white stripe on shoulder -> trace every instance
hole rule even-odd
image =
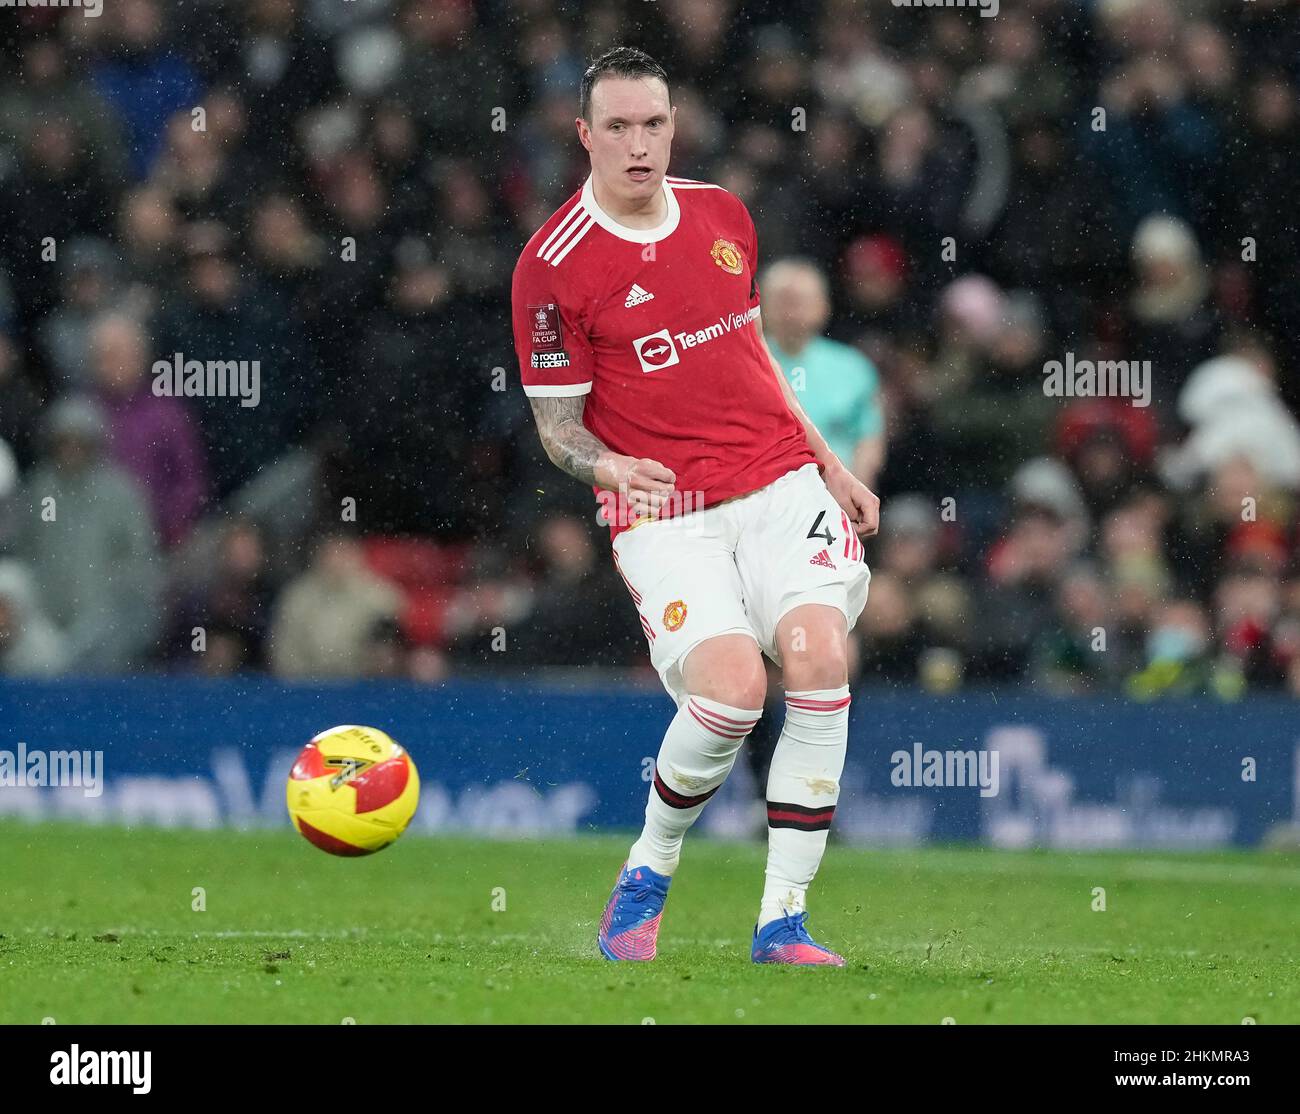
[[[580,384],[544,385],[524,385],[524,391],[527,397],[574,397],[588,394],[592,387],[592,381]]]
[[[689,179],[666,177],[666,181],[670,183],[674,190],[681,189],[720,189],[724,188],[716,184]]]
[[[558,239],[572,226],[576,219],[580,219],[585,212],[583,204],[579,200],[560,222],[541,246],[538,251],[538,257],[546,259]]]
[[[578,242],[582,239],[595,222],[595,217],[587,213],[564,243],[563,247],[556,251],[552,249],[554,254],[548,259],[551,265],[557,267]]]

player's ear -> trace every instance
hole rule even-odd
[[[586,150],[591,151],[590,131],[589,124],[580,116],[574,119],[577,132],[581,144]]]

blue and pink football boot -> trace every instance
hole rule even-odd
[[[622,867],[602,917],[598,937],[599,950],[609,960],[648,961],[655,959],[657,934],[672,877],[659,874],[644,866],[628,869],[626,862]]]
[[[806,928],[807,911],[792,915],[788,913],[762,927],[755,926],[751,958],[756,963],[795,965],[823,965],[841,967],[845,966],[845,958],[813,941]]]

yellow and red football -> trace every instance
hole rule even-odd
[[[287,783],[287,809],[299,832],[316,847],[339,856],[362,856],[378,851],[395,841],[409,824],[418,803],[419,781],[417,770],[407,751],[381,730],[363,726],[341,725],[317,734],[296,758]]]

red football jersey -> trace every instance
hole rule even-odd
[[[584,425],[615,453],[656,459],[676,473],[676,494],[663,516],[695,510],[760,488],[815,458],[799,420],[791,412],[758,336],[757,244],[754,224],[744,204],[727,190],[708,184],[669,176],[664,183],[668,212],[660,227],[642,230],[623,227],[596,205],[590,178],[531,238],[516,264],[512,287],[514,338],[525,391],[530,396],[585,396]],[[628,525],[626,511],[605,505],[613,536]]]

